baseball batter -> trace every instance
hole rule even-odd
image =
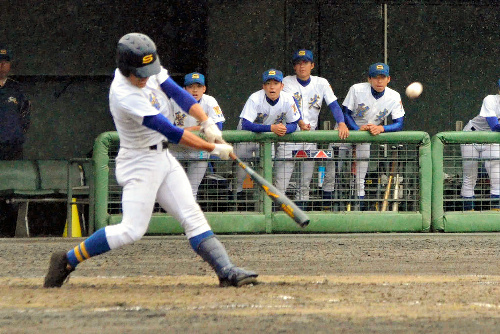
[[[478,167],[478,158],[485,159],[485,167],[490,179],[490,195],[492,200],[491,209],[496,210],[500,210],[500,144],[465,144],[460,146],[463,159],[463,179],[461,195],[464,199],[464,210],[468,211],[474,209],[474,190],[477,181]],[[499,122],[500,116],[500,81],[498,79],[499,93],[495,95],[489,95],[484,98],[479,115],[470,120],[462,131],[491,131],[500,132],[500,126]]]
[[[345,123],[342,110],[338,103],[332,88],[326,79],[316,76],[312,76],[311,73],[315,66],[313,59],[313,53],[309,50],[302,49],[295,52],[292,57],[293,64],[295,75],[283,78],[284,91],[292,94],[300,110],[302,119],[298,123],[301,131],[313,131],[317,129],[319,116],[323,102],[324,100],[331,111],[336,122],[336,128],[338,129],[340,138],[344,139],[348,137],[349,131]],[[300,162],[301,172],[301,178],[299,191],[295,198],[299,207],[305,208],[305,201],[309,200],[309,189],[314,169],[315,161]],[[286,145],[292,150],[313,150],[317,149],[317,144],[313,143],[287,143]],[[291,165],[293,170],[294,161],[288,161],[284,163]]]
[[[389,66],[384,63],[376,63],[369,66],[368,77],[368,82],[360,83],[351,86],[343,103],[343,109],[346,123],[351,130],[368,131],[373,135],[377,135],[383,132],[393,132],[402,130],[405,112],[401,100],[400,94],[391,88],[387,87],[390,81]],[[363,201],[365,194],[365,177],[368,169],[370,153],[370,143],[355,144],[356,178],[356,183],[357,195],[361,202],[361,211],[366,208]],[[332,162],[328,162],[323,187],[325,199],[332,199],[333,195],[335,180],[335,164]],[[341,158],[346,155],[346,151],[352,148],[350,144],[339,144]],[[392,116],[392,124],[386,125],[380,125],[388,116]]]
[[[201,106],[207,116],[213,120],[221,131],[225,120],[221,109],[215,98],[206,94],[205,76],[200,73],[194,72],[187,74],[184,78],[184,89],[192,95]],[[207,169],[209,154],[205,151],[197,151],[178,145],[172,145],[169,149],[175,157],[186,165],[186,172],[192,188],[193,196],[197,199],[198,190]],[[173,108],[173,113],[168,116],[169,120],[175,125],[188,131],[199,131],[201,127],[199,121],[185,112],[174,100],[172,100]]]
[[[109,98],[110,108],[120,140],[120,147],[116,162],[116,175],[118,183],[123,187],[122,203],[123,219],[120,224],[107,226],[97,231],[69,252],[56,252],[52,254],[48,271],[44,283],[44,287],[60,287],[68,276],[82,261],[139,240],[147,231],[153,208],[156,201],[168,212],[179,221],[192,247],[216,271],[221,286],[238,286],[255,282],[257,274],[235,266],[230,260],[224,247],[216,237],[209,226],[203,213],[193,197],[190,185],[183,168],[167,149],[168,142],[179,143],[197,150],[204,150],[227,160],[233,149],[229,144],[213,144],[222,141],[221,132],[192,96],[176,84],[161,65],[154,42],[147,35],[132,33],[124,36],[119,40],[117,50],[117,69],[110,89]],[[201,130],[205,135],[209,142],[183,129],[174,126],[166,117],[171,111],[170,97],[187,112],[201,122]]]
[[[274,69],[269,69],[263,73],[262,77],[263,83],[263,89],[252,94],[247,101],[240,115],[240,121],[238,126],[238,130],[246,130],[254,132],[272,132],[279,136],[294,132],[297,128],[297,122],[300,117],[300,113],[291,94],[287,93],[283,91],[283,75],[281,71]],[[284,161],[278,161],[275,165],[276,174],[275,179],[275,186],[284,194],[293,169],[293,168],[285,170]],[[242,159],[246,159],[251,158],[254,154],[258,156],[258,151],[259,147],[257,143],[241,143],[236,146],[237,155]],[[243,182],[246,174],[244,170],[238,168],[237,192],[240,193],[243,188]],[[283,145],[279,143],[276,155],[279,158],[284,158],[286,153]],[[291,150],[289,154],[291,158]]]

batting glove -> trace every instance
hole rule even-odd
[[[203,122],[201,122],[201,124],[200,133],[205,135],[206,140],[211,143],[218,142],[220,143],[223,142],[222,135],[221,131],[219,129],[215,123],[212,118],[206,118],[208,119]]]
[[[233,148],[231,145],[227,144],[214,144],[215,146],[214,150],[210,152],[212,154],[218,156],[223,160],[229,160],[229,154],[233,152]]]

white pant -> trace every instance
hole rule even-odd
[[[462,158],[467,159],[463,161],[463,180],[461,194],[464,197],[473,197],[478,175],[478,158],[486,159],[485,160],[485,167],[490,178],[490,191],[491,195],[500,195],[500,144],[463,144],[461,146]],[[487,159],[493,159],[491,160],[486,160]]]
[[[197,151],[177,145],[170,145],[169,148],[170,153],[176,158],[181,161],[182,164],[186,166],[185,170],[188,178],[191,185],[193,195],[196,200],[197,198],[198,190],[201,183],[208,167],[208,152],[202,151]]]
[[[299,190],[295,196],[295,200],[309,200],[309,195],[310,183],[314,172],[315,162],[313,161],[302,161],[298,162],[291,160],[282,160],[280,161],[276,161],[274,168],[276,172],[275,175],[275,187],[283,193],[285,193],[288,186],[295,167],[300,167],[300,179]],[[277,158],[284,159],[291,159],[293,156],[293,151],[302,150],[317,150],[317,144],[313,143],[280,143],[277,150]]]
[[[122,202],[123,218],[119,224],[106,226],[105,230],[108,243],[111,249],[114,249],[138,240],[146,233],[151,217],[155,201],[178,221],[179,221],[188,239],[210,230],[209,226],[201,209],[194,199],[189,181],[180,163],[166,150],[160,151],[145,149],[129,149],[121,148],[116,161],[116,177],[118,182],[123,188]]]
[[[368,170],[370,154],[370,143],[355,144],[355,154],[354,161],[356,165],[355,173],[356,181],[357,196],[365,196],[365,178]],[[323,184],[323,190],[326,191],[331,192],[335,190],[335,184],[336,172],[335,161],[327,161],[325,169],[325,176]],[[348,151],[352,150],[352,144],[330,144],[329,149],[333,151],[333,145],[338,146],[339,150],[339,157],[342,161],[347,155]]]

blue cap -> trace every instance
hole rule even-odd
[[[204,86],[205,86],[205,78],[203,74],[197,72],[193,72],[186,75],[185,74],[184,81],[184,86],[188,86],[195,83],[198,83]]]
[[[4,60],[11,61],[12,59],[12,57],[11,50],[8,49],[3,46],[0,46],[0,60]]]
[[[387,64],[383,63],[374,63],[376,64],[372,64],[369,68],[369,77],[376,77],[379,75],[389,76],[389,67]]]
[[[281,71],[274,69],[270,69],[266,71],[265,71],[262,76],[263,80],[263,83],[267,82],[269,80],[274,80],[280,82],[282,82],[283,78],[283,75]]]
[[[294,53],[292,59],[293,59],[293,63],[295,63],[299,61],[313,62],[313,55],[312,51],[304,49],[300,49]]]

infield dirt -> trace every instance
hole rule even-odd
[[[218,288],[215,273],[191,249],[183,236],[146,237],[134,244],[91,259],[81,264],[61,289],[43,289],[42,284],[50,255],[55,250],[69,250],[84,239],[60,238],[0,239],[0,333],[219,333],[223,332],[246,333],[388,333],[447,333],[500,332],[500,273],[498,262],[500,251],[500,234],[373,234],[323,235],[245,235],[220,237],[235,263],[260,273],[259,284],[237,288]]]

